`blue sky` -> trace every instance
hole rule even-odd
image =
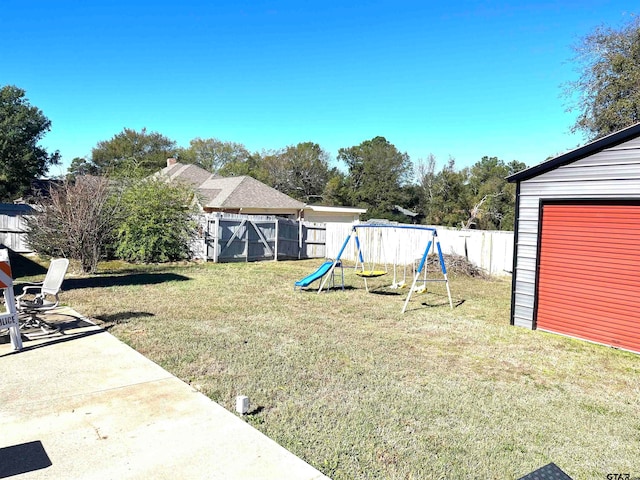
[[[438,2],[399,0],[357,1],[163,1],[55,1],[0,0],[0,85],[12,84],[26,90],[29,102],[43,110],[53,125],[41,144],[62,154],[64,166],[52,169],[51,174],[63,173],[74,156],[89,156],[97,142],[110,139],[126,127],[160,132],[185,147],[195,136],[243,143],[249,150],[276,149],[306,141],[317,142],[335,158],[339,148],[353,146],[380,134],[416,161],[433,152],[440,168],[451,155],[459,167],[472,165],[485,155],[535,164],[584,143],[582,136],[568,133],[576,114],[566,112],[566,101],[561,96],[561,84],[577,78],[571,46],[600,24],[618,27],[640,11],[636,2],[603,0],[519,2],[485,1]]]

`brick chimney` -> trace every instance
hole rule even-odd
[[[176,158],[168,158],[167,161],[167,167],[169,167],[175,165],[177,162]]]

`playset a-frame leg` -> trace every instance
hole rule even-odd
[[[450,306],[453,310],[453,306],[446,268],[439,241],[435,232],[434,231],[433,240],[430,240],[421,259],[418,269],[415,273],[411,288],[410,288],[401,313],[405,313],[406,310],[411,297],[414,291],[420,275],[423,269],[426,268],[427,256],[435,239],[435,243],[438,254],[440,266],[443,276],[443,280],[423,280],[424,282],[431,281],[438,281],[445,282]]]

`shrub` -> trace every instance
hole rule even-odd
[[[194,208],[189,206],[193,204],[194,194],[192,189],[184,185],[169,184],[158,179],[149,178],[135,181],[123,190],[120,200],[120,219],[117,225],[115,255],[121,259],[134,262],[148,263],[172,261],[189,258],[189,242],[195,229],[195,223],[193,219]]]
[[[71,181],[64,181],[59,185],[51,187],[47,195],[40,196],[33,204],[37,214],[27,219],[27,239],[30,246],[41,255],[58,256],[79,260],[84,272],[95,273],[98,262],[110,241],[118,206],[117,201],[112,195],[109,181],[106,177],[84,176]]]

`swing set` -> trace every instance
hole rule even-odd
[[[417,291],[426,292],[426,282],[445,282],[450,307],[453,308],[453,304],[444,260],[436,229],[429,227],[418,225],[388,224],[367,224],[355,224],[343,244],[339,252],[320,286],[318,293],[320,293],[338,265],[342,265],[341,258],[346,248],[353,238],[357,249],[356,266],[356,275],[363,278],[366,291],[369,292],[368,279],[380,277],[387,274],[387,259],[384,255],[382,229],[404,229],[425,231],[430,234],[428,243],[419,261],[418,267],[414,269],[413,280],[401,313],[405,313],[412,294]],[[427,279],[427,257],[433,245],[437,251],[440,268],[443,275],[443,279]],[[399,288],[406,285],[407,266],[405,261],[404,270],[404,282],[398,282],[396,276],[400,249],[398,244],[396,248],[394,264],[394,278],[391,288]],[[370,251],[376,255],[368,257],[366,263],[363,245],[367,245]],[[421,288],[417,288],[418,281],[424,284]],[[420,278],[423,271],[424,277]]]

